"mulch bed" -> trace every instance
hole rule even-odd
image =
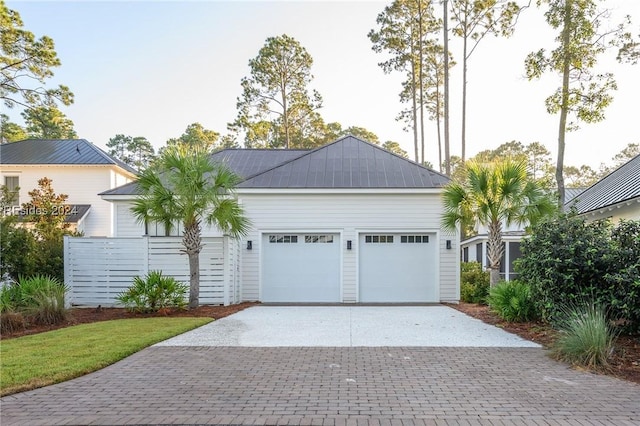
[[[28,325],[25,329],[10,333],[3,333],[0,338],[3,339],[39,333],[75,325],[94,322],[110,320],[133,318],[164,317],[162,316],[179,317],[210,317],[215,319],[219,319],[240,311],[248,307],[258,304],[254,302],[247,302],[239,304],[226,306],[216,306],[204,305],[192,310],[169,309],[149,314],[135,313],[123,308],[106,308],[102,307],[94,308],[70,308],[67,319],[62,323],[51,326],[35,325]]]
[[[486,323],[494,325],[504,330],[540,344],[547,348],[551,347],[558,333],[548,325],[540,322],[513,323],[505,322],[490,310],[488,306],[461,302],[457,304],[447,304],[449,306]],[[618,336],[615,342],[614,352],[610,360],[609,368],[597,372],[613,376],[640,384],[640,336]]]
[[[246,302],[241,304],[226,306],[213,306],[205,305],[192,310],[166,310],[152,314],[146,314],[134,313],[122,308],[71,308],[66,322],[53,326],[43,326],[31,325],[22,330],[11,333],[4,333],[0,338],[3,339],[33,334],[85,323],[109,320],[131,318],[142,318],[158,316],[185,317],[208,317],[219,319],[259,303],[253,302]],[[451,304],[447,305],[473,317],[540,344],[548,349],[558,335],[552,328],[545,324],[536,322],[520,323],[509,323],[502,320],[486,306],[461,302],[460,304]],[[619,336],[616,341],[613,355],[608,369],[600,372],[634,382],[640,383],[640,336]]]

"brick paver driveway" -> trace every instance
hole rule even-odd
[[[153,346],[100,371],[63,383],[2,398],[0,402],[0,422],[2,426],[50,424],[248,424],[376,425],[469,424],[507,425],[513,424],[622,425],[640,425],[640,385],[608,377],[577,371],[548,358],[543,349],[522,347],[319,347]]]

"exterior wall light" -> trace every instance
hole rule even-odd
[[[247,242],[247,250],[252,250],[252,242],[253,241],[249,240]]]
[[[352,250],[352,242],[351,240],[347,240],[347,250]]]

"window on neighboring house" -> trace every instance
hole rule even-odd
[[[15,195],[11,203],[11,206],[20,206],[19,193],[19,176],[4,176],[4,184],[9,191]]]
[[[465,262],[469,262],[469,249],[468,247],[464,247],[463,249],[462,256],[462,261]]]
[[[149,221],[145,223],[146,235],[151,236],[161,236],[159,237],[168,236],[183,236],[183,230],[182,223],[175,223],[168,234],[167,236],[165,225],[162,223]]]
[[[477,243],[476,246],[476,261],[482,264],[483,254],[483,244],[481,243]]]

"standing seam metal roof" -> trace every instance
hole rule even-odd
[[[353,136],[346,136],[314,150],[240,149],[228,149],[217,152],[211,155],[212,160],[225,163],[236,173],[246,179],[237,187],[242,188],[372,188],[439,188],[450,182],[448,177]],[[139,193],[136,181],[102,193],[99,195],[135,195]]]
[[[85,139],[29,139],[0,145],[0,164],[41,165],[115,165],[133,174],[137,174],[137,171],[125,163],[109,155]]]
[[[239,187],[246,188],[439,188],[450,182],[448,177],[390,152],[376,145],[364,141],[353,136],[346,136],[329,144],[308,152],[265,171],[256,174],[247,178]]]
[[[566,208],[574,204],[579,214],[603,208],[640,197],[640,155],[638,155],[612,172],[577,196],[575,199],[565,203]]]

